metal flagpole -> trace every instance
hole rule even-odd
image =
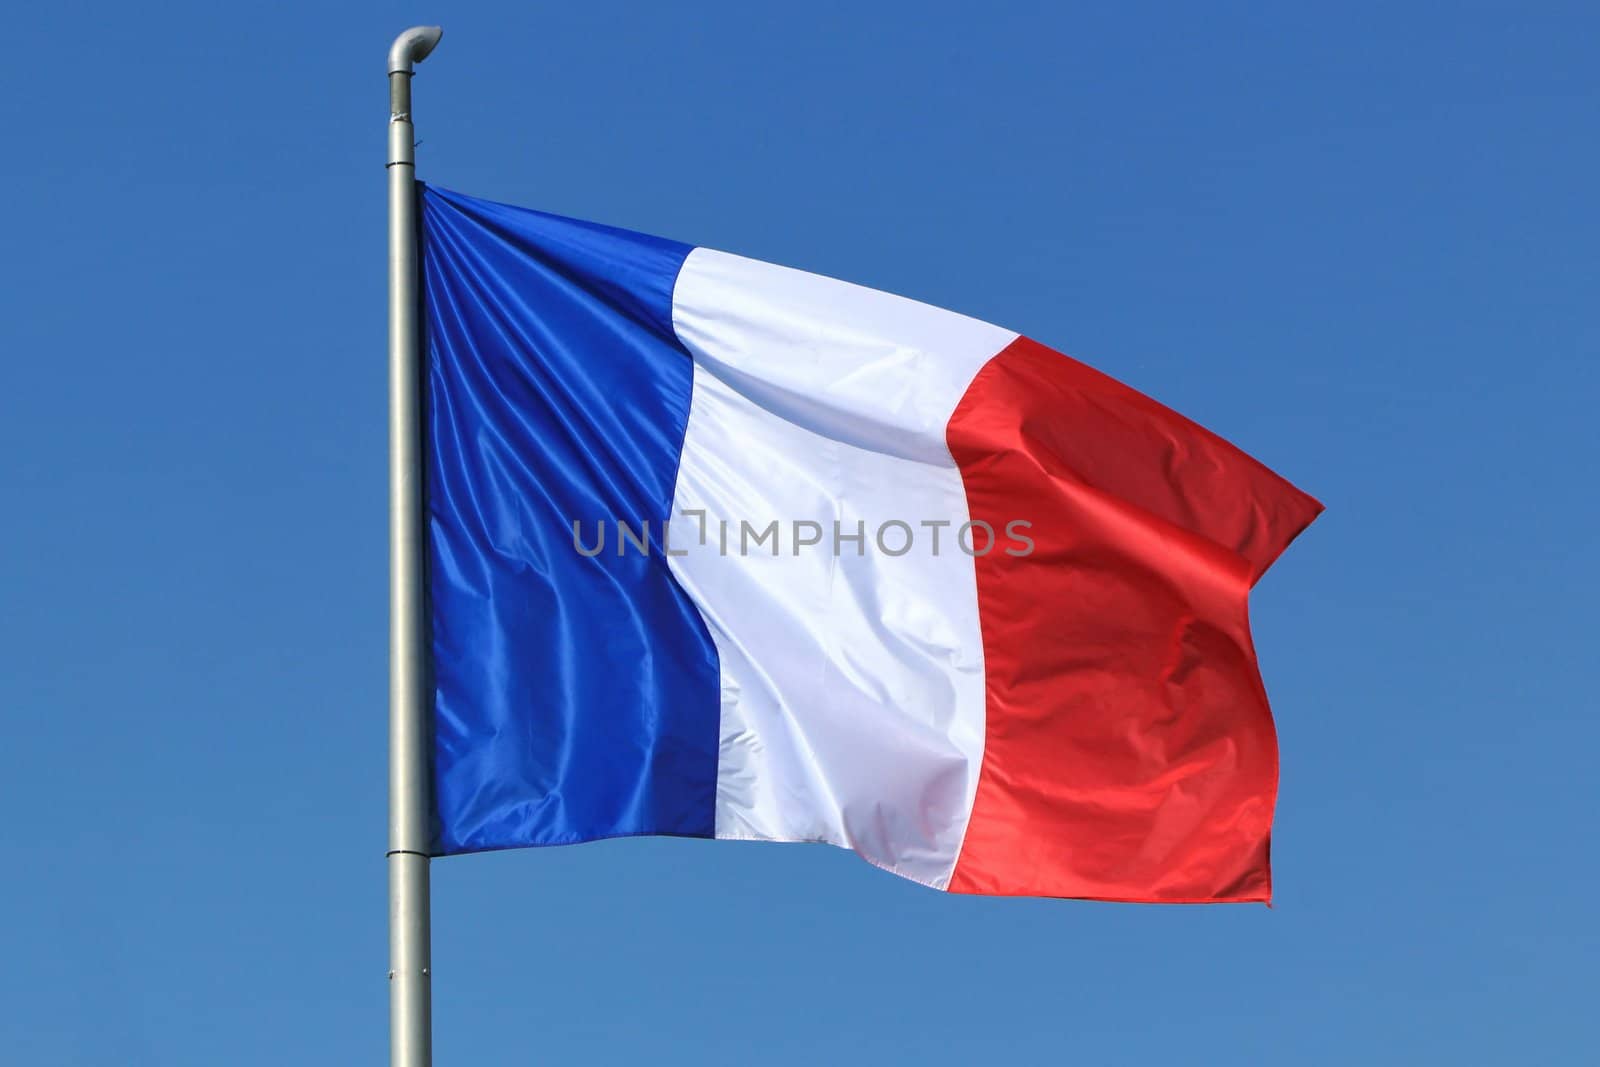
[[[391,107],[388,143],[389,225],[389,282],[390,726],[389,886],[391,1067],[428,1067],[431,1063],[431,983],[429,877],[429,726],[424,686],[421,460],[421,406],[420,310],[413,125],[410,117],[412,66],[427,57],[442,36],[440,27],[411,27],[396,38],[387,57]]]

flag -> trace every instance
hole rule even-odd
[[[730,254],[423,187],[420,191],[426,341],[425,482],[437,855],[637,835],[834,843],[906,879],[956,892],[1175,902],[1266,901],[1277,764],[1275,733],[1247,622],[1247,592],[1321,506],[1230,443],[1086,365],[1003,328],[882,292]]]

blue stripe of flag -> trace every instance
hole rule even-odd
[[[713,835],[718,737],[718,659],[701,617],[669,571],[658,544],[672,500],[691,397],[692,363],[672,332],[672,289],[690,246],[428,188],[422,189],[422,240],[427,341],[426,484],[438,854],[574,842],[629,834]],[[581,521],[589,545],[599,522],[650,520],[657,551],[582,557],[573,547],[572,522]]]

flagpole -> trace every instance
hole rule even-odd
[[[441,38],[440,27],[412,27],[395,38],[387,59],[391,109],[388,143],[389,229],[389,311],[390,701],[389,828],[388,832],[391,1067],[431,1067],[431,970],[429,880],[429,726],[424,689],[426,663],[423,622],[420,309],[413,125],[410,117],[412,65],[426,58]]]

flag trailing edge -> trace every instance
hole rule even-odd
[[[424,187],[420,192],[426,344],[426,487],[437,855],[645,834],[835,843],[898,875],[947,891],[1169,902],[1266,901],[1271,893],[1268,847],[1277,787],[1276,738],[1249,631],[1248,590],[1322,506],[1229,443],[1130,388],[1014,332],[889,294],[741,257]]]

